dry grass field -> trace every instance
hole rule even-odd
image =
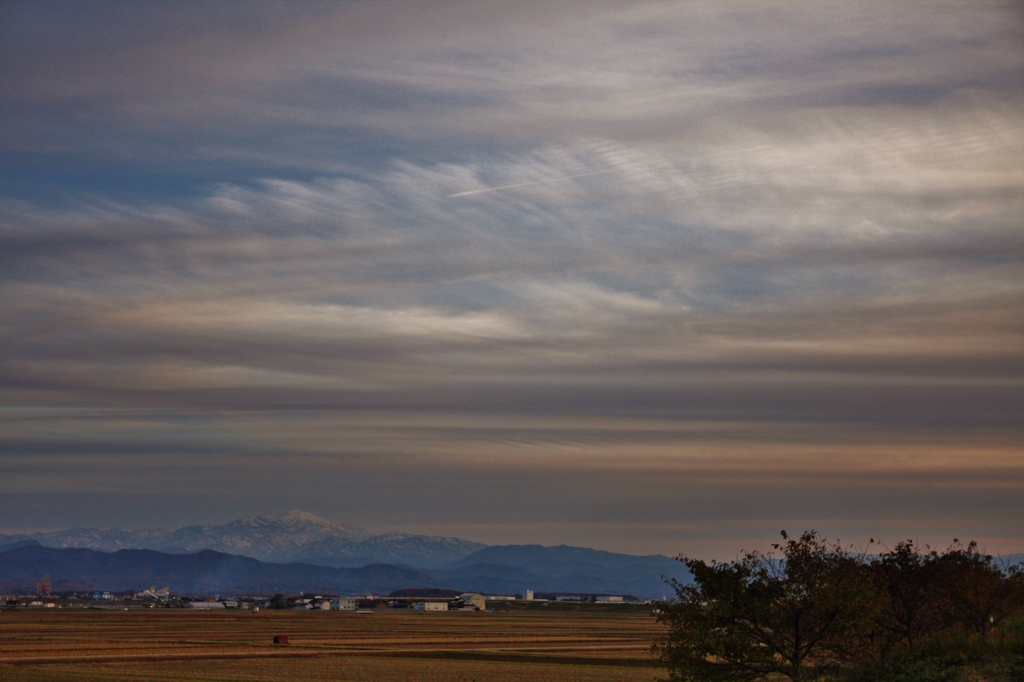
[[[463,681],[617,680],[650,682],[665,678],[664,672],[653,665],[648,646],[660,631],[650,614],[636,610],[472,613],[348,612],[197,612],[159,609],[132,611],[38,611],[26,610],[0,612],[0,680],[134,681],[155,680],[247,680],[296,682],[300,680]],[[273,645],[274,635],[288,635],[288,645]]]

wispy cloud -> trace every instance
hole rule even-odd
[[[148,514],[182,517],[174,490],[184,472],[204,471],[222,501],[194,499],[187,508],[220,518],[312,503],[357,523],[476,528],[476,539],[544,539],[666,552],[677,537],[721,549],[715,534],[744,539],[742,524],[816,524],[877,536],[886,518],[907,518],[907,533],[978,535],[1007,543],[1018,484],[1024,293],[1024,102],[1020,7],[1013,3],[854,3],[841,8],[737,3],[358,3],[226,9],[216,5],[69,6],[11,2],[0,20],[0,173],[0,376],[4,496],[0,515],[16,524],[64,524],[63,517],[126,524],[112,500],[144,481],[163,480]],[[483,494],[441,503],[415,486],[425,479],[465,487],[515,486],[519,507]],[[44,516],[50,489],[78,501],[73,514]],[[348,505],[315,479],[351,481]],[[367,491],[386,491],[387,505],[374,505]]]

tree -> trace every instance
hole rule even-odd
[[[878,630],[880,654],[884,656],[894,648],[903,647],[909,648],[940,631],[944,625],[936,581],[938,555],[934,552],[922,554],[910,539],[897,544],[894,549],[877,557],[870,565],[876,584],[878,599]]]
[[[934,556],[937,589],[940,595],[942,608],[948,624],[960,626],[971,632],[985,635],[1008,616],[1024,606],[1024,578],[1018,565],[1004,571],[994,562],[993,557],[978,551],[976,541],[964,546],[954,539],[954,543],[944,554]]]
[[[783,531],[783,543],[772,546],[782,557],[751,551],[732,563],[707,563],[680,555],[693,577],[692,585],[671,581],[678,599],[660,605],[658,620],[669,627],[667,633],[654,647],[668,665],[672,679],[689,681],[706,680],[737,681],[754,680],[770,674],[781,674],[795,681],[813,679],[858,655],[873,618],[870,579],[862,561],[811,531],[794,540]]]
[[[655,644],[655,650],[668,665],[672,680],[736,682],[787,679],[800,682],[841,673],[844,679],[908,679],[894,673],[910,664],[924,670],[964,670],[971,657],[1002,656],[996,664],[1024,671],[1018,628],[1024,624],[1024,567],[999,566],[992,557],[978,551],[976,543],[955,543],[944,552],[922,551],[909,540],[874,558],[849,553],[810,531],[793,540],[783,531],[783,543],[772,546],[781,556],[751,552],[730,563],[705,562],[680,556],[692,573],[692,584],[672,583],[677,599],[659,605],[658,620],[667,626],[666,634]],[[931,672],[919,679],[938,679]]]

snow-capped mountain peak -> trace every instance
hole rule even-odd
[[[378,562],[397,563],[420,566],[440,565],[454,561],[482,548],[483,544],[457,539],[405,534],[393,531],[376,536],[365,529],[325,519],[304,511],[294,510],[279,516],[256,516],[219,525],[192,525],[171,532],[161,529],[148,529],[133,531],[85,529],[81,528],[14,537],[10,539],[32,539],[46,546],[61,548],[82,547],[105,551],[124,549],[151,549],[173,552],[194,552],[206,549],[248,556],[266,561],[303,561],[336,565],[361,565]]]

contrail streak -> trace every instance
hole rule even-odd
[[[569,179],[584,177],[614,172],[615,168],[606,170],[592,172],[546,179],[542,180],[481,189],[457,193],[448,195],[448,198],[453,198],[483,193],[534,185],[543,184]]]

